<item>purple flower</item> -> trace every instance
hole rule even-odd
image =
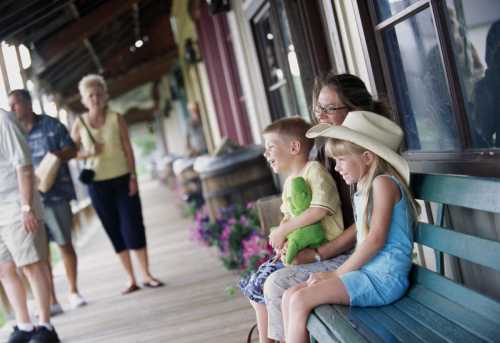
[[[249,218],[243,215],[240,218],[240,223],[245,226],[249,226],[250,224]]]

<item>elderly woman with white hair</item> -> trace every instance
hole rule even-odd
[[[131,249],[138,260],[143,279],[143,287],[159,287],[164,284],[152,276],[149,269],[145,230],[135,170],[135,163],[126,123],[120,114],[110,111],[107,106],[108,94],[105,80],[100,75],[87,75],[79,82],[79,90],[82,100],[82,104],[89,110],[73,124],[71,136],[80,149],[77,158],[87,160],[92,166],[94,173],[93,180],[88,183],[88,190],[92,203],[115,250],[128,276],[128,284],[121,294],[128,294],[139,289],[134,273],[130,255]]]

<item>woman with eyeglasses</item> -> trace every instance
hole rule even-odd
[[[301,251],[294,260],[293,266],[275,271],[265,280],[264,291],[265,304],[262,309],[260,315],[268,318],[268,330],[267,335],[271,340],[284,341],[284,336],[281,305],[283,293],[289,288],[306,281],[312,273],[332,271],[336,269],[347,259],[349,251],[354,247],[356,240],[356,235],[349,187],[338,173],[334,169],[336,163],[325,155],[324,141],[318,141],[316,159],[323,163],[335,179],[341,199],[344,224],[347,229],[337,238],[315,249],[307,248]],[[374,100],[361,79],[351,74],[342,74],[336,75],[331,73],[322,78],[316,80],[313,96],[313,122],[318,123],[324,123],[334,125],[341,125],[350,111],[359,110],[374,112],[388,117],[389,110],[381,102]]]

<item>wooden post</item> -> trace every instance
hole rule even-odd
[[[1,43],[0,45],[0,71],[2,75],[2,80],[7,94],[9,93],[11,89],[10,87],[10,83],[8,79],[7,72],[5,64],[4,56],[3,51],[3,47]]]
[[[23,85],[23,89],[24,87],[26,90],[27,85],[27,81],[26,74],[23,68],[22,63],[22,62],[19,50],[19,46],[17,45],[15,45],[16,59],[18,64],[21,77]]]

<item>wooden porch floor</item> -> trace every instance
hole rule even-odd
[[[225,288],[236,284],[238,276],[226,271],[211,250],[198,246],[189,239],[188,229],[192,220],[182,217],[174,193],[152,181],[141,184],[141,192],[148,239],[151,269],[154,275],[166,283],[165,287],[157,289],[144,289],[126,296],[119,295],[125,281],[124,274],[102,229],[98,228],[77,251],[79,258],[79,283],[81,292],[89,302],[87,306],[74,310],[69,310],[52,320],[63,342],[204,342],[231,343],[244,342],[249,328],[253,323],[253,313],[247,301],[238,292],[232,297],[225,293]],[[56,270],[56,285],[60,302],[65,306],[67,288],[64,275]],[[5,330],[3,330],[0,341],[5,341]]]

